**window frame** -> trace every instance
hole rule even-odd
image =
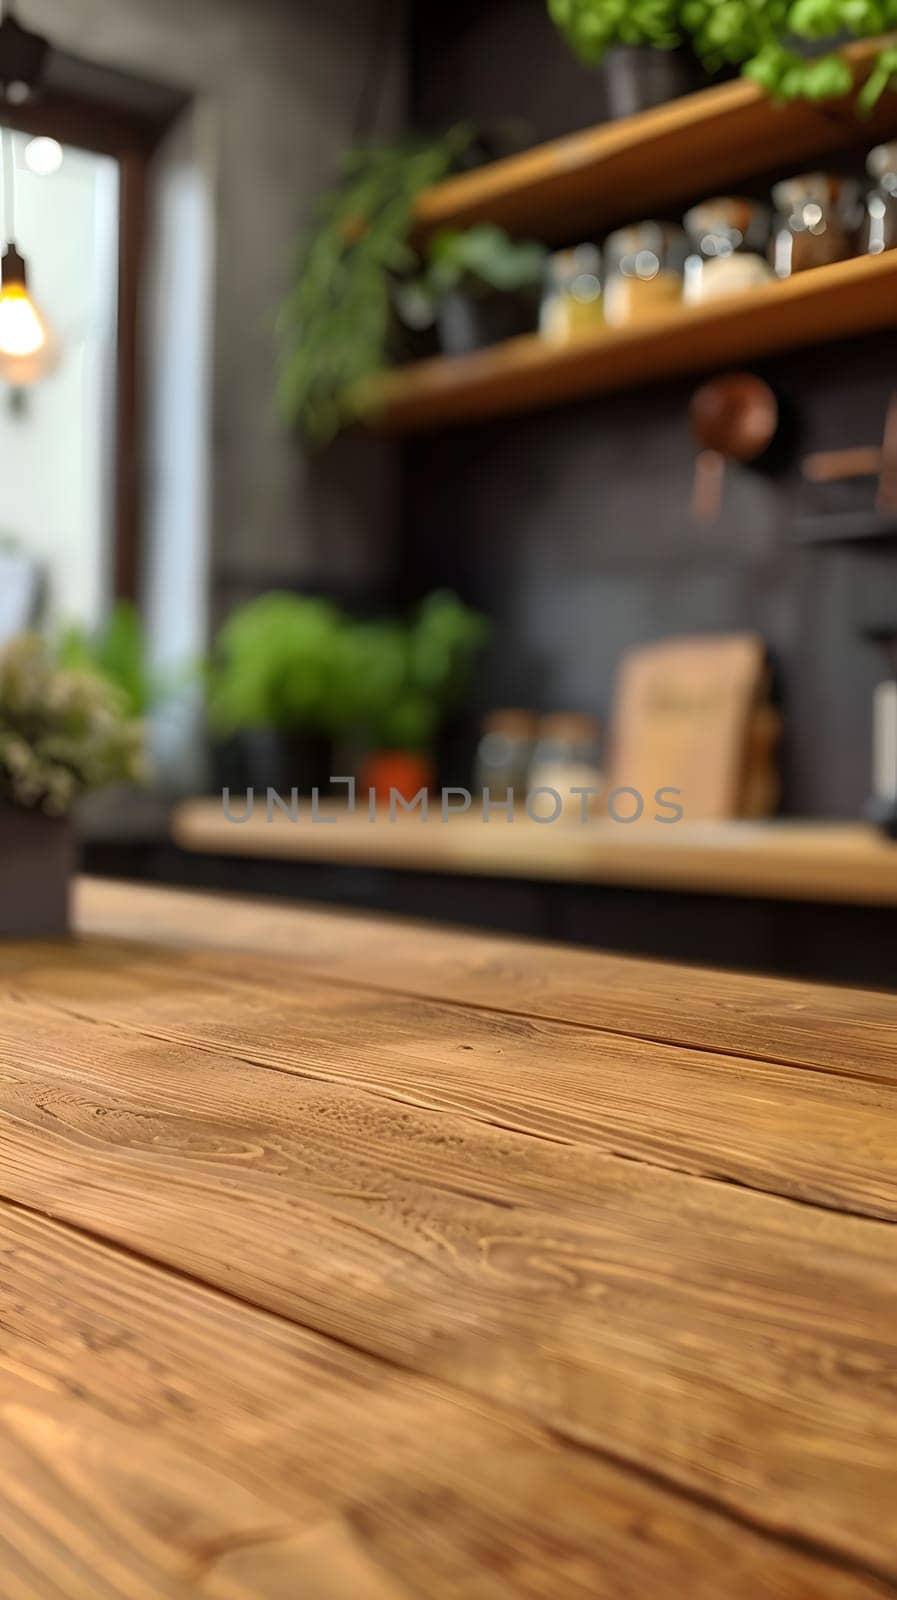
[[[147,203],[151,160],[155,148],[176,115],[187,102],[185,96],[60,56],[57,76],[65,77],[67,64],[77,68],[78,78],[89,77],[91,94],[71,94],[53,87],[22,107],[0,102],[0,121],[13,130],[32,136],[48,136],[68,145],[115,159],[119,174],[118,293],[116,327],[111,587],[114,598],[137,602],[142,569],[144,508],[143,439],[145,376],[141,333],[142,287],[147,241]],[[122,103],[130,89],[141,110],[131,112]],[[148,114],[144,103],[155,96],[159,106]]]

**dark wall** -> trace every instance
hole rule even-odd
[[[418,126],[432,131],[460,119],[471,118],[486,124],[508,120],[528,130],[528,142],[552,138],[603,119],[605,102],[601,74],[577,62],[548,17],[547,0],[457,0],[448,8],[434,6],[430,0],[415,0],[411,14],[411,108]]]
[[[712,528],[695,528],[688,513],[694,452],[685,415],[695,379],[590,401],[544,414],[423,438],[406,447],[405,571],[410,590],[449,581],[496,617],[498,629],[482,700],[602,711],[608,706],[615,663],[625,647],[679,632],[754,628],[767,638],[778,666],[786,718],[786,809],[808,814],[852,816],[866,795],[871,691],[883,672],[875,653],[855,636],[864,621],[897,620],[897,544],[892,555],[795,549],[795,516],[813,506],[798,469],[803,451],[877,442],[897,370],[897,337],[890,335],[821,347],[757,366],[782,396],[791,444],[767,470],[732,469],[727,480],[724,518]],[[547,19],[544,0],[465,1],[446,14],[422,3],[415,16],[412,107],[420,126],[435,126],[466,115],[528,118],[534,137],[549,137],[601,118],[601,76],[576,64]],[[823,505],[868,504],[873,488],[861,484]]]

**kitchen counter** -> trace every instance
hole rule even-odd
[[[897,1592],[897,1410],[897,998],[683,968],[354,916],[85,880],[72,943],[0,946],[0,1560],[4,1600],[186,1600],[619,1600],[628,1595],[661,1600],[873,1600]]]
[[[277,809],[269,822],[261,800],[247,821],[229,821],[220,799],[184,801],[173,813],[173,839],[183,850],[198,854],[390,868],[417,871],[573,882],[802,901],[897,906],[897,845],[863,824],[784,821],[628,825],[614,822],[539,824],[519,815],[510,826],[499,813],[486,825],[478,814],[457,814],[444,823],[435,808],[426,822],[417,815],[380,815],[373,824],[362,807],[353,814],[339,804],[323,805],[317,823],[307,807],[296,822]],[[235,796],[232,815],[242,817],[246,804]]]

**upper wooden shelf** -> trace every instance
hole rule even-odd
[[[605,328],[560,344],[530,334],[462,357],[430,359],[385,373],[376,381],[374,425],[389,431],[410,432],[552,406],[589,394],[604,393],[700,370],[897,325],[897,250],[807,271],[785,281],[774,280],[751,291],[701,306],[676,305],[629,327]]]
[[[886,94],[873,117],[857,120],[851,101],[815,105],[805,101],[775,104],[760,88],[742,79],[696,93],[627,119],[603,124],[445,181],[423,193],[415,210],[419,232],[491,220],[513,233],[535,235],[549,242],[570,241],[681,203],[760,174],[823,158],[861,143],[869,146],[897,128],[897,95]],[[865,79],[878,44],[864,40],[848,48],[858,85]]]

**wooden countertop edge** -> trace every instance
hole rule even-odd
[[[438,818],[369,822],[366,815],[323,810],[318,825],[304,814],[297,823],[280,814],[269,823],[262,813],[241,824],[227,821],[218,800],[196,800],[177,806],[172,819],[172,839],[185,851],[201,854],[451,874],[564,882],[769,899],[897,907],[897,848],[864,824],[777,822],[627,826],[611,823],[538,825],[522,819],[510,826],[499,818],[487,825],[476,816],[461,816],[444,825]]]

